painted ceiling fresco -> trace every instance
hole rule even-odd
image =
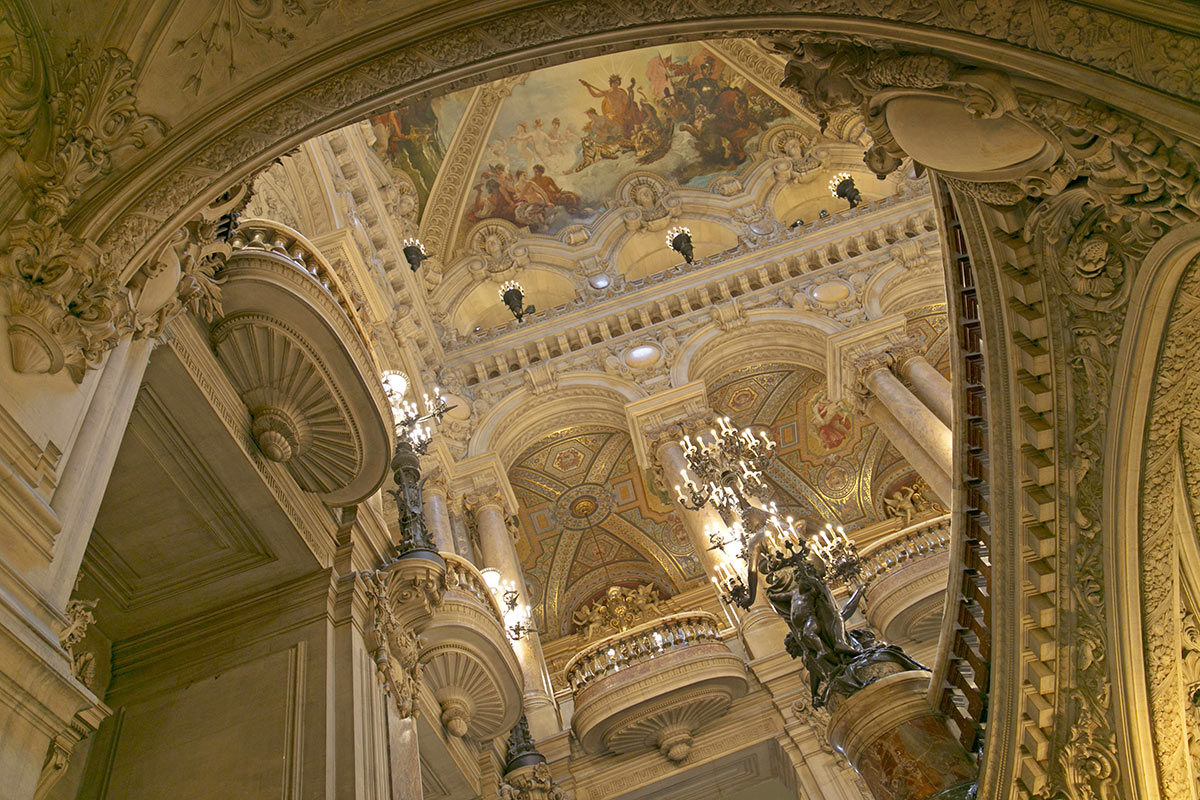
[[[537,233],[556,233],[571,223],[590,220],[603,210],[620,179],[634,170],[650,170],[684,185],[703,186],[714,177],[744,165],[763,131],[788,117],[788,111],[701,44],[663,46],[595,58],[533,72],[505,99],[493,126],[465,207],[464,230],[480,220],[501,218]]]
[[[846,525],[851,530],[885,519],[884,498],[913,483],[918,476],[874,424],[827,400],[825,375],[815,371],[781,364],[763,364],[738,370],[710,386],[709,398],[715,411],[728,416],[739,426],[763,426],[778,444],[778,455],[766,472],[783,512],[808,521],[810,531],[827,521]]]
[[[408,177],[413,183],[419,202],[419,211],[424,209],[434,182],[471,96],[471,90],[465,90],[445,96],[428,98],[396,106],[369,119],[375,138],[374,147],[377,154],[392,170]]]
[[[551,435],[524,453],[509,470],[509,478],[519,502],[520,533],[517,547],[524,568],[536,624],[547,640],[573,632],[572,612],[614,584],[630,586],[653,582],[664,599],[703,579],[702,568],[694,554],[681,520],[674,512],[669,498],[648,487],[636,462],[629,434],[608,429],[576,427]]]

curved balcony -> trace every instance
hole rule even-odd
[[[446,563],[441,600],[432,609],[428,618],[415,626],[422,643],[420,660],[423,682],[432,692],[441,709],[441,722],[452,736],[488,740],[509,732],[522,712],[523,681],[518,663],[506,633],[500,609],[478,570],[469,561],[450,553],[441,553]]]
[[[867,621],[888,641],[902,645],[919,659],[930,656],[924,650],[935,647],[941,625],[945,591],[949,573],[950,516],[948,514],[919,521],[875,543],[863,551],[864,579],[867,586],[865,601]]]
[[[687,612],[667,616],[595,642],[572,658],[564,670],[576,700],[572,723],[576,736],[588,753],[627,753],[654,747],[674,763],[685,760],[691,749],[693,737],[702,727],[725,714],[735,699],[746,693],[748,686],[744,662],[720,639],[718,618],[706,612]]]
[[[214,349],[251,416],[250,433],[264,457],[284,465],[302,489],[315,493],[330,506],[352,505],[373,494],[386,477],[393,445],[390,414],[367,333],[356,311],[350,292],[312,244],[286,226],[264,220],[251,220],[241,224],[229,241],[233,251],[221,272],[223,317],[215,322],[209,334]]]

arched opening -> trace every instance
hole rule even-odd
[[[264,50],[243,66],[250,77],[221,79],[185,14],[160,26],[180,44],[173,56],[166,39],[90,57],[99,74],[119,77],[116,95],[137,100],[93,170],[73,186],[62,172],[22,180],[35,187],[0,216],[6,228],[55,233],[77,272],[62,285],[101,308],[38,289],[47,282],[29,272],[47,239],[6,239],[5,270],[47,305],[8,300],[14,367],[5,366],[4,383],[18,450],[14,501],[23,534],[5,557],[17,573],[26,635],[53,643],[104,489],[86,478],[110,473],[145,365],[146,346],[109,319],[102,290],[132,286],[128,299],[146,309],[162,293],[155,276],[180,277],[202,259],[163,259],[164,246],[233,185],[313,135],[366,116],[393,100],[465,88],[529,66],[721,33],[797,29],[824,39],[792,52],[793,85],[827,101],[854,97],[883,159],[902,151],[941,175],[937,200],[946,241],[955,379],[964,416],[956,425],[954,505],[961,532],[983,520],[996,535],[988,564],[973,563],[965,543],[950,552],[961,561],[962,597],[972,598],[986,572],[988,604],[1021,610],[993,629],[982,793],[1018,785],[1037,795],[1079,783],[1117,785],[1133,797],[1155,792],[1131,776],[1149,774],[1141,741],[1108,699],[1124,674],[1107,658],[1113,636],[1103,552],[1116,520],[1095,510],[1096,483],[1121,473],[1124,453],[1108,447],[1111,399],[1127,387],[1112,375],[1131,279],[1152,240],[1194,216],[1196,106],[1187,84],[1191,69],[1187,19],[1147,20],[1074,4],[1037,38],[967,13],[912,9],[866,15],[750,14],[741,9],[690,10],[682,22],[668,8],[624,9],[612,23],[568,13],[549,25],[555,7],[514,7],[480,18],[463,5],[428,13],[397,43],[400,16],[362,30],[355,15],[325,47],[313,43],[323,26],[309,28],[285,58]],[[30,81],[12,107],[31,110],[2,156],[13,164],[55,137],[44,127],[49,65],[61,49],[56,41],[20,36]],[[1167,65],[1139,49],[1125,61],[1077,44],[1084,29],[1162,42],[1154,51],[1181,54]],[[55,684],[62,718],[82,698],[57,651],[32,663]],[[497,354],[459,385],[524,367],[520,356]],[[596,344],[622,325],[616,310],[610,323],[561,333]],[[61,88],[87,98],[89,72],[65,70]],[[836,36],[877,36],[886,24],[888,41],[867,49]],[[557,376],[524,369],[533,398]],[[18,740],[40,754],[52,737],[41,728]],[[22,793],[37,783],[37,764],[15,768]],[[395,343],[382,346],[393,367],[414,356]],[[36,15],[18,4],[12,17],[36,29]],[[935,675],[952,675],[956,653],[947,652]],[[75,422],[40,422],[49,407]],[[901,67],[930,67],[914,84]],[[75,390],[56,370],[72,371],[83,384]],[[186,61],[186,70],[159,68],[169,57]],[[103,252],[120,278],[98,267]],[[194,92],[195,103],[179,103],[182,88]],[[827,124],[847,124],[834,107]],[[615,363],[616,380],[632,378]],[[736,315],[713,323],[736,326]]]

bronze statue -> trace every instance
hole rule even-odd
[[[765,596],[779,615],[787,621],[791,630],[785,639],[785,647],[792,657],[802,659],[809,676],[814,708],[823,706],[832,695],[847,696],[888,674],[913,669],[926,669],[897,647],[880,643],[868,629],[847,632],[845,621],[856,611],[866,587],[859,586],[843,607],[839,608],[826,580],[824,566],[813,563],[806,543],[783,551],[766,551],[759,539],[752,544],[750,563],[754,565],[748,592],[752,600],[758,572],[763,575]]]

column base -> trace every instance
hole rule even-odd
[[[741,628],[744,641],[752,659],[759,659],[784,650],[784,640],[789,631],[787,624],[769,605],[756,603],[744,615],[741,620]]]
[[[870,789],[875,800],[958,800],[966,797],[976,776],[975,764],[950,731],[945,716],[930,707],[926,698],[930,674],[923,671],[907,671],[890,675],[866,686],[841,702],[830,718],[829,739],[833,747],[845,756]]]

